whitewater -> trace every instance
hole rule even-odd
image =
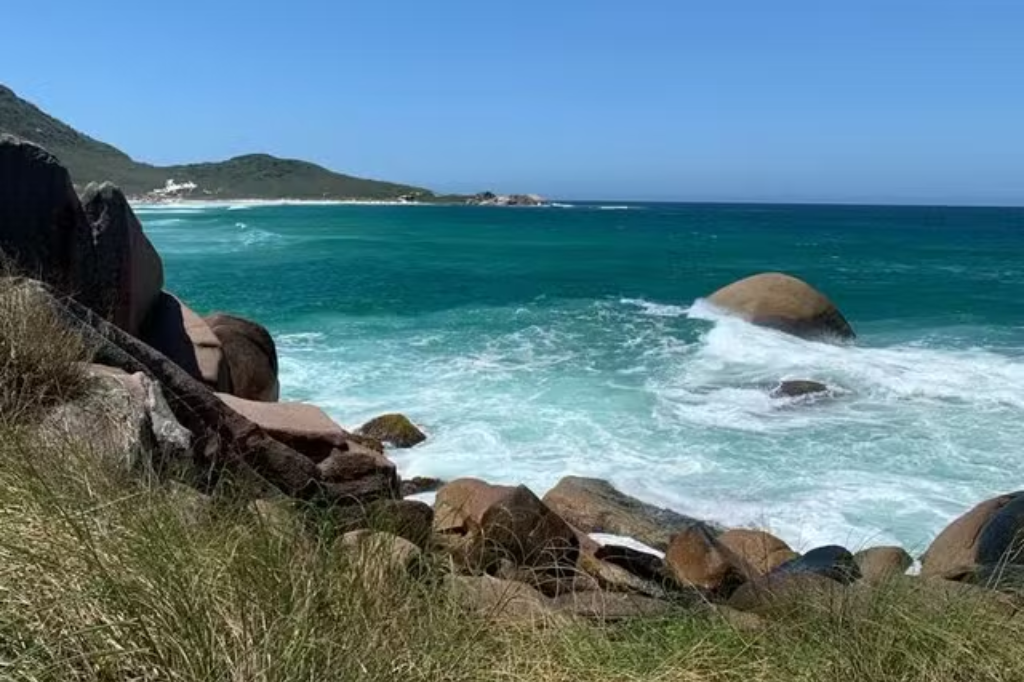
[[[347,427],[386,411],[404,411],[428,431],[427,444],[391,454],[404,476],[478,476],[493,482],[524,483],[540,494],[567,474],[604,478],[642,499],[723,524],[769,528],[800,550],[831,542],[852,548],[893,542],[919,552],[951,518],[989,495],[1024,487],[1018,464],[1024,435],[1024,329],[1021,314],[1022,270],[1014,249],[1024,245],[1020,212],[947,213],[829,208],[638,206],[644,210],[602,210],[608,203],[566,210],[372,207],[247,207],[243,215],[224,207],[142,207],[140,217],[166,263],[168,285],[201,311],[235,309],[268,325],[279,345],[283,398],[314,402]],[[784,269],[806,277],[834,298],[861,335],[853,345],[808,342],[724,316],[702,300],[718,286],[758,269]],[[834,391],[826,400],[773,400],[769,390],[784,378],[826,382]]]

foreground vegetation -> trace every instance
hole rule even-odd
[[[0,678],[14,680],[201,680],[273,681],[340,680],[754,680],[880,680],[923,681],[1024,680],[1024,626],[1019,618],[973,598],[943,602],[901,580],[831,606],[813,599],[756,627],[739,629],[709,609],[678,617],[603,625],[587,622],[524,623],[465,611],[443,586],[444,561],[428,561],[417,576],[391,572],[385,581],[371,579],[366,567],[376,558],[344,549],[328,523],[307,523],[316,516],[279,505],[273,515],[236,499],[207,498],[174,483],[156,483],[124,472],[109,458],[75,439],[42,448],[31,427],[42,410],[83,390],[80,364],[89,350],[72,342],[55,344],[60,325],[37,310],[27,323],[21,303],[0,287],[0,382],[5,388],[0,436]]]

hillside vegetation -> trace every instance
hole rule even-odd
[[[131,196],[142,196],[164,188],[170,178],[179,184],[194,183],[198,186],[191,198],[224,199],[239,198],[360,199],[393,199],[408,195],[417,195],[430,200],[432,193],[422,188],[355,177],[337,173],[309,162],[278,158],[264,154],[243,155],[226,161],[160,167],[136,161],[118,149],[78,131],[19,97],[7,87],[0,85],[0,132],[10,133],[44,147],[56,156],[70,171],[75,184],[81,187],[91,182],[113,181]]]

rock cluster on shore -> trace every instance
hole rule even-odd
[[[1023,560],[1024,493],[1011,493],[980,504],[945,529],[923,556],[920,578],[905,576],[913,558],[899,547],[872,547],[856,554],[840,546],[817,547],[801,553],[765,530],[721,527],[636,500],[601,480],[568,476],[542,498],[524,486],[502,486],[475,479],[402,481],[384,446],[413,447],[428,437],[403,415],[385,415],[349,432],[314,405],[279,402],[278,361],[273,337],[260,324],[225,312],[202,317],[164,288],[163,264],[120,190],[111,185],[91,186],[78,198],[66,170],[44,149],[4,136],[0,140],[0,250],[16,264],[22,288],[40,306],[48,306],[95,351],[92,393],[52,410],[39,426],[41,439],[65,431],[90,439],[99,451],[113,454],[127,470],[180,481],[204,493],[213,492],[226,471],[253,481],[252,494],[271,518],[277,514],[265,499],[287,496],[336,513],[346,547],[380,557],[390,570],[415,571],[424,551],[445,557],[448,586],[472,608],[505,618],[547,619],[574,615],[604,620],[671,613],[679,609],[713,609],[749,628],[759,621],[736,617],[737,611],[766,616],[797,610],[809,598],[820,604],[856,602],[859,594],[889,580],[904,580],[940,595],[955,589],[974,590],[1003,605],[1000,589],[1013,589]],[[753,322],[804,338],[849,340],[854,330],[833,304],[807,284],[790,276],[770,273],[742,280],[712,295],[711,303]],[[827,392],[825,385],[791,379],[776,389],[778,398]],[[404,493],[438,489],[434,507],[401,498]],[[595,540],[608,535],[632,537],[653,549],[644,552],[628,544]],[[282,532],[305,532],[301,523],[275,522]],[[388,578],[385,571],[366,574],[369,581]]]

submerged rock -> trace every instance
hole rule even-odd
[[[833,303],[821,293],[800,279],[781,273],[762,273],[741,280],[716,291],[708,299],[713,305],[741,317],[754,324],[779,330],[806,339],[832,339],[847,340],[855,337],[853,329]]]
[[[426,440],[426,435],[407,418],[401,414],[387,414],[372,419],[357,430],[357,434],[372,438],[399,448],[410,448]]]
[[[829,394],[830,390],[828,386],[819,382],[807,380],[786,380],[781,382],[771,391],[770,396],[777,399],[784,398],[796,398],[808,396],[821,396]]]
[[[543,497],[544,502],[573,526],[587,533],[606,533],[629,537],[662,551],[666,550],[672,535],[689,527],[697,521],[693,518],[643,502],[619,491],[606,481],[598,479],[570,476],[564,478]]]

